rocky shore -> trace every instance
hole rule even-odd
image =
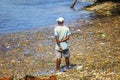
[[[81,21],[81,20],[71,23],[69,23],[68,28],[69,26],[72,33],[70,40],[68,41],[70,49],[71,56],[70,58],[71,68],[69,72],[66,72],[61,75],[57,75],[57,79],[60,80],[119,80],[120,78],[120,26],[120,16],[112,16],[108,17],[100,17],[94,18],[91,20],[86,20]],[[55,56],[54,52],[54,48],[55,42],[53,30],[54,27],[50,28],[46,28],[39,31],[30,31],[14,33],[2,35],[0,37],[0,78],[5,77],[9,77],[14,75],[15,80],[24,80],[23,78],[27,75],[31,75],[39,77],[48,77],[51,75],[55,75],[55,60],[54,56]],[[64,60],[62,60],[61,69],[65,69],[64,64],[65,64]]]
[[[120,15],[120,3],[118,2],[114,3],[116,2],[104,2],[100,3],[96,3],[92,5],[88,6],[85,7],[85,9],[89,11],[93,11],[99,15],[109,16],[112,15]]]

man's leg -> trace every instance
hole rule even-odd
[[[65,51],[64,50],[64,54],[66,65],[66,69],[69,69],[70,61],[69,60],[70,54],[69,49]]]
[[[56,71],[60,71],[60,67],[62,55],[62,53],[58,51],[56,51]]]
[[[59,60],[57,57],[56,62],[56,71],[59,71],[60,70],[61,58]]]
[[[69,69],[69,63],[70,65],[69,58],[70,57],[66,57],[65,59],[66,65],[66,69]]]

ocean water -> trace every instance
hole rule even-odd
[[[90,18],[90,16],[91,12],[90,12],[83,10],[83,7],[87,5],[92,4],[92,2],[82,2],[79,0],[77,4],[75,5],[75,9],[70,9],[70,6],[72,2],[72,0],[0,0],[0,33],[14,32],[19,31],[35,28],[50,26],[51,25],[56,24],[56,20],[58,17],[62,17],[64,18],[66,22],[75,20],[80,19],[85,19]]]

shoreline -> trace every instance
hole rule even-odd
[[[110,72],[111,74],[112,72],[113,79],[119,79],[115,76],[120,74],[119,73],[119,67],[115,68],[113,64],[113,69],[106,66],[114,63],[109,63],[110,61],[111,62],[111,57],[114,56],[114,57],[113,57],[116,62],[115,66],[119,66],[119,63],[120,57],[115,57],[117,55],[119,55],[120,47],[119,48],[120,40],[119,36],[120,34],[120,22],[120,16],[113,16],[111,17],[98,18],[86,21],[82,21],[83,24],[81,26],[80,20],[76,21],[76,24],[70,23],[69,26],[72,33],[70,40],[68,41],[70,48],[71,56],[70,61],[71,59],[71,64],[75,64],[78,66],[83,66],[83,68],[79,70],[76,70],[76,67],[73,68],[70,73],[61,76],[57,76],[60,80],[64,80],[66,76],[68,76],[67,78],[68,80],[72,78],[73,80],[76,79],[83,79],[85,78],[90,79],[94,79],[95,77],[92,72],[92,70],[95,74],[97,80],[97,76],[103,77],[102,79],[106,77],[106,79],[111,78],[108,76]],[[54,47],[55,41],[53,37],[53,33],[52,29],[47,28],[42,31],[24,33],[20,33],[8,34],[5,36],[1,36],[0,39],[1,40],[0,45],[0,66],[1,64],[0,78],[5,77],[9,77],[13,75],[15,75],[17,79],[23,78],[26,75],[33,75],[40,77],[44,76],[39,73],[43,71],[46,72],[50,72],[50,71],[55,69]],[[104,73],[102,71],[101,67],[104,67],[102,66],[106,67]],[[74,79],[70,76],[77,76]],[[62,60],[62,65],[64,65],[64,60]],[[108,64],[105,61],[107,57]],[[103,73],[105,75],[104,76],[99,74]],[[47,38],[51,36],[53,38]],[[108,57],[106,56],[110,56],[110,58]],[[51,74],[54,74],[54,70],[53,73]],[[117,53],[116,54],[116,55],[113,54]],[[114,70],[114,71],[111,70],[115,69]]]

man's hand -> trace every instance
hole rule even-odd
[[[60,43],[62,41],[58,39],[57,42]]]
[[[62,46],[61,48],[60,43],[63,41],[59,40],[58,36],[55,36],[56,41],[59,48],[59,51],[62,51]]]
[[[59,51],[62,51],[62,49],[63,48],[59,47]]]
[[[66,42],[70,37],[70,35],[60,41],[61,42]]]

